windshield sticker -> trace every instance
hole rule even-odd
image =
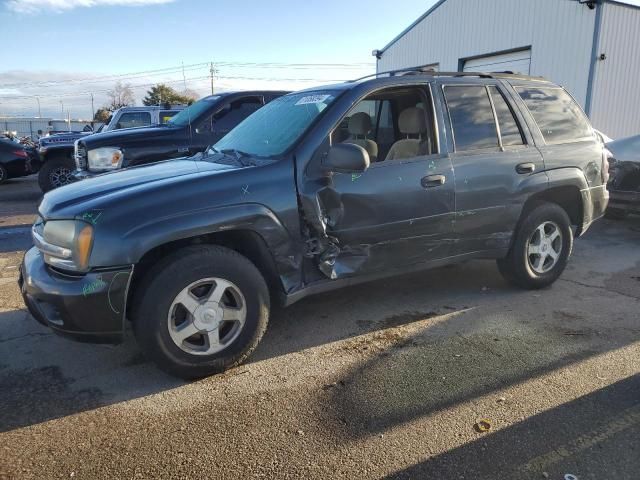
[[[326,100],[332,96],[330,95],[327,94],[323,95],[311,95],[303,97],[294,105],[299,105],[316,104],[324,102]]]

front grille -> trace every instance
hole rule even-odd
[[[76,143],[75,148],[74,156],[77,169],[81,170],[85,170],[87,166],[87,154],[86,149],[83,145]]]

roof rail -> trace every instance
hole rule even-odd
[[[409,67],[411,68],[399,69],[373,73],[356,79],[350,80],[346,83],[353,83],[367,79],[384,75],[388,75],[392,76],[396,74],[401,73],[408,75],[426,75],[436,77],[468,77],[491,78],[520,78],[536,80],[544,80],[544,77],[532,77],[527,75],[517,74],[510,71],[496,72],[442,72],[430,70],[424,70],[420,67]]]

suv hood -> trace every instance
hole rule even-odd
[[[182,127],[164,126],[151,126],[149,127],[142,127],[136,128],[115,130],[107,132],[103,132],[90,135],[82,139],[82,143],[89,149],[104,146],[121,146],[125,145],[130,141],[137,141],[141,139],[149,140],[155,138],[172,135],[177,131],[182,129]]]
[[[58,188],[45,194],[39,208],[39,213],[44,219],[55,218],[72,218],[84,211],[106,203],[123,203],[125,207],[127,196],[167,187],[183,182],[188,182],[195,176],[201,176],[208,173],[215,173],[239,169],[240,167],[194,160],[190,158],[163,161],[155,164],[129,168],[107,173]],[[154,192],[148,192],[150,196]]]

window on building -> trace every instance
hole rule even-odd
[[[511,108],[502,94],[496,86],[489,86],[488,88],[493,102],[499,127],[503,146],[515,146],[524,144],[522,132]]]
[[[454,135],[456,151],[467,151],[481,149],[498,149],[498,139],[496,126],[489,96],[485,87],[480,85],[468,86],[445,86],[444,90]]]
[[[138,127],[151,125],[151,116],[149,112],[124,112],[120,117],[116,125],[116,129]]]
[[[592,137],[592,130],[583,112],[567,92],[563,88],[544,87],[516,87],[516,90],[527,106],[538,125],[546,142],[550,144],[560,144]]]

